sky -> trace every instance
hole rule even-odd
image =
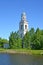
[[[29,29],[33,28],[33,26],[35,30],[36,29],[39,27],[41,29],[43,29],[43,0],[0,0],[0,37],[2,38],[9,39],[10,33],[13,31],[14,32],[19,30],[19,23],[21,19],[21,13],[24,12],[26,13],[27,21],[28,21]]]

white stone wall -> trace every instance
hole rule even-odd
[[[26,33],[28,31],[28,22],[27,22],[25,13],[22,13],[21,18],[21,20],[19,24],[19,34],[22,39],[23,37]],[[25,24],[26,26],[27,28],[25,28]],[[21,30],[21,28],[22,28],[22,29]]]

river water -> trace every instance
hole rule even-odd
[[[7,54],[4,53],[0,54],[0,65],[43,65],[43,55],[30,55],[18,54]]]

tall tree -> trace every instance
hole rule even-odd
[[[33,36],[31,42],[32,40],[32,48],[35,49],[41,49],[41,41],[40,43],[41,39],[40,41],[41,35],[41,31],[38,27],[34,35]]]
[[[34,35],[35,31],[34,28],[31,28],[29,32],[30,34],[30,36]]]
[[[10,34],[9,41],[10,48],[21,48],[21,39],[18,34],[17,32],[13,32]]]
[[[26,48],[30,48],[30,40],[31,40],[29,32],[27,32],[23,38],[23,47]]]

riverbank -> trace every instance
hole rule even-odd
[[[17,54],[15,53],[20,54],[25,54],[36,55],[43,55],[43,50],[35,50],[23,49],[0,49],[0,53],[6,53]]]

